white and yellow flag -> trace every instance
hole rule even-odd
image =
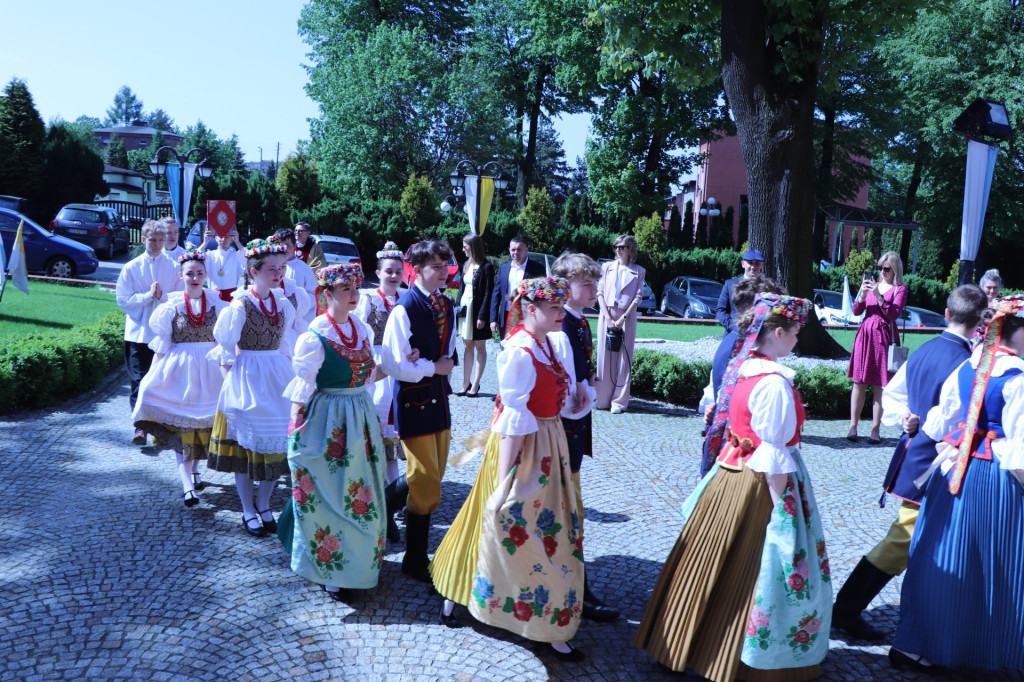
[[[28,294],[27,264],[22,236],[24,222],[20,221],[18,229],[12,247],[8,265],[11,283],[24,292]]]
[[[491,209],[495,189],[494,178],[485,176],[480,178],[479,187],[475,176],[467,177],[465,183],[466,201],[465,210],[468,215],[472,232],[478,235],[482,235]],[[477,196],[479,192],[480,200],[479,216],[477,216]]]

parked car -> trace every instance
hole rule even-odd
[[[327,265],[334,265],[344,263],[362,264],[358,249],[352,240],[347,238],[327,235],[312,235],[312,240],[321,247]],[[376,270],[375,263],[368,274]]]
[[[0,208],[4,208],[9,209],[27,216],[36,216],[35,205],[32,200],[8,195],[0,195]]]
[[[715,309],[724,284],[715,281],[696,277],[682,276],[674,279],[664,287],[660,309],[662,313],[679,315],[685,318],[707,319],[715,317]]]
[[[195,222],[189,231],[185,239],[183,246],[199,247],[203,242],[207,224],[207,220],[200,220]],[[217,243],[214,238],[210,238],[205,245],[204,250],[209,251],[217,248]],[[236,246],[232,243],[230,248],[238,250]]]
[[[114,208],[94,204],[68,204],[63,207],[49,225],[50,230],[57,234],[90,246],[107,260],[113,259],[116,253],[127,252],[130,244],[130,234],[128,226]]]
[[[900,327],[904,326],[918,328],[944,328],[948,325],[944,315],[918,307],[907,306],[898,323]]]
[[[812,301],[819,320],[822,324],[843,325],[859,325],[863,319],[863,314],[844,316],[842,310],[842,293],[828,290],[815,289]]]
[[[448,276],[446,288],[451,289],[456,289],[460,286],[461,280],[461,267],[453,254],[448,263]],[[409,262],[409,256],[411,249],[415,246],[415,242],[407,250],[403,259],[403,276],[402,283],[406,286],[411,286],[415,279],[415,275],[412,266]]]
[[[5,252],[10,257],[20,221],[24,221],[22,232],[28,272],[41,272],[51,277],[62,277],[67,278],[94,273],[99,265],[94,249],[75,241],[52,233],[31,220],[23,214],[9,209],[0,208],[0,234]]]
[[[653,313],[657,308],[657,301],[654,293],[646,279],[643,284],[643,297],[638,307],[638,313],[645,315]],[[589,314],[596,314],[600,311],[596,306],[589,308],[584,308],[582,312]]]
[[[532,252],[528,252],[528,258],[543,265],[545,268],[545,276],[551,276],[551,267],[556,258],[547,254]]]

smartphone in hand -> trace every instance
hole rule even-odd
[[[874,281],[873,271],[869,270],[865,270],[863,274],[863,281]]]

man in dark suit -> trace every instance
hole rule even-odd
[[[901,424],[905,431],[897,446],[884,482],[883,506],[886,492],[901,499],[902,503],[886,537],[862,558],[839,592],[834,605],[832,625],[862,639],[879,641],[885,635],[865,621],[861,613],[891,579],[906,570],[911,541],[924,490],[913,482],[926,473],[936,455],[935,443],[918,429],[931,408],[938,404],[943,383],[971,354],[971,338],[988,303],[986,294],[976,285],[964,285],[953,291],[947,299],[946,317],[949,326],[940,336],[927,342],[911,354],[908,360],[888,383],[883,393],[883,423],[891,425]]]
[[[509,251],[512,260],[499,268],[490,304],[490,325],[492,332],[497,333],[500,339],[504,338],[507,313],[516,288],[522,280],[546,276],[545,266],[528,258],[528,246],[524,236],[515,236],[510,240]]]
[[[741,262],[744,273],[741,277],[732,278],[727,280],[724,285],[716,309],[716,318],[728,332],[737,332],[736,325],[733,319],[732,292],[734,286],[740,280],[756,276],[761,273],[764,263],[764,255],[759,250],[749,249],[743,254]]]

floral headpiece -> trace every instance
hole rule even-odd
[[[349,263],[344,263],[325,267],[317,271],[316,276],[319,286],[323,288],[329,288],[349,286],[350,285],[357,288],[363,283],[363,273],[361,265]]]
[[[183,253],[177,257],[177,261],[180,267],[187,262],[192,261],[205,262],[206,257],[205,250],[201,246],[189,244]]]
[[[506,339],[519,330],[523,316],[522,308],[524,299],[529,302],[533,302],[541,300],[552,301],[565,301],[569,298],[570,288],[569,280],[559,277],[540,277],[521,281],[517,288],[514,299],[509,309],[506,326]]]
[[[806,299],[776,294],[760,293],[755,298],[753,306],[754,318],[744,335],[739,335],[733,350],[733,354],[723,378],[712,425],[709,431],[701,463],[701,475],[705,476],[713,466],[722,448],[732,394],[738,379],[741,366],[750,356],[766,318],[770,315],[780,315],[788,319],[797,321],[801,325],[806,323],[811,303]]]
[[[1002,328],[1006,317],[1024,318],[1024,295],[1011,295],[996,299],[994,307],[996,311],[985,332],[981,355],[978,364],[971,393],[970,403],[967,407],[963,433],[956,461],[949,478],[948,490],[954,495],[959,492],[970,458],[971,449],[977,432],[981,410],[983,404],[988,383],[994,369],[996,356],[1002,341]]]
[[[378,260],[385,259],[396,259],[403,260],[404,255],[396,243],[392,241],[387,241],[382,249],[376,253],[376,257]]]
[[[267,255],[276,254],[283,254],[287,252],[287,248],[284,244],[281,239],[276,236],[272,236],[267,239],[255,239],[247,243],[244,253],[246,259]]]

